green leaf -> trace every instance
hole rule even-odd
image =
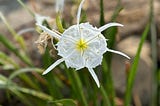
[[[111,104],[106,91],[105,90],[103,86],[101,86],[100,90],[104,99],[105,105],[106,106],[111,106]]]
[[[13,86],[12,90],[13,89],[15,89],[24,93],[37,97],[43,100],[47,100],[48,101],[53,100],[53,98],[51,96],[44,93],[40,91],[38,91],[31,89],[26,88],[17,86]]]
[[[10,81],[17,76],[23,74],[21,73],[31,72],[35,72],[42,73],[44,71],[42,69],[36,68],[22,68],[24,69],[20,69],[12,73],[9,77],[8,81]]]
[[[131,99],[132,90],[136,74],[138,66],[139,61],[140,59],[140,55],[142,48],[143,45],[149,31],[150,25],[151,24],[147,24],[143,33],[139,44],[138,49],[136,53],[136,55],[134,59],[133,63],[129,72],[127,83],[127,86],[125,94],[125,102],[124,100],[125,106],[129,106]]]
[[[7,84],[10,84],[11,80],[17,76],[18,76],[22,79],[28,84],[32,87],[36,89],[39,89],[38,85],[32,82],[34,81],[30,80],[32,79],[30,78],[23,73],[30,72],[35,72],[42,73],[42,69],[34,68],[22,68],[24,69],[20,69],[15,71],[10,75],[8,79]]]
[[[11,92],[12,93],[15,95],[17,96],[15,97],[18,97],[21,101],[29,106],[32,106],[28,99],[20,92],[14,89],[11,89],[14,87],[12,86],[7,86],[7,81],[8,79],[4,76],[0,74],[0,89],[4,89],[8,90],[8,88]],[[15,83],[11,82],[12,84],[12,85]]]
[[[34,11],[33,13],[32,10],[25,5],[22,1],[23,0],[17,0],[20,5],[25,9],[26,9],[27,12],[31,14],[31,16],[33,16],[34,18],[35,13],[34,15]]]
[[[58,29],[61,34],[62,32],[63,34],[64,30],[60,16],[60,12],[59,11],[56,15],[56,24]]]
[[[75,101],[71,99],[59,99],[61,100],[52,101],[48,102],[49,105],[54,106],[77,106],[77,105],[76,101]]]
[[[0,18],[1,18],[3,22],[6,26],[10,32],[13,36],[15,40],[19,43],[20,47],[24,50],[26,50],[26,45],[23,38],[21,37],[23,36],[19,36],[16,32],[8,22],[5,18],[3,14],[0,12]]]
[[[79,100],[80,104],[84,105],[82,106],[87,106],[87,102],[84,92],[83,94],[83,89],[81,81],[79,76],[77,72],[78,71],[76,71],[73,69],[67,69],[66,67],[67,77],[68,75],[70,82],[71,80],[71,85],[74,93]]]
[[[12,44],[10,40],[7,39],[4,35],[0,34],[0,42],[12,52],[17,56],[25,63],[30,66],[33,66],[33,64],[32,64],[30,59],[28,57],[24,52],[25,51],[20,51],[13,45],[15,44]]]
[[[19,65],[15,63],[13,59],[12,58],[8,56],[4,53],[0,51],[0,63],[4,65],[5,66],[10,66],[14,68],[12,69],[15,69],[19,68]]]
[[[120,12],[123,8],[121,4],[121,0],[118,0],[117,3],[116,7],[110,20],[112,21],[116,21],[116,19]]]

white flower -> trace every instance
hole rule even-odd
[[[38,14],[35,14],[35,18],[36,24],[42,25],[43,23],[43,21],[47,20],[45,21],[52,19],[50,17],[46,16],[42,16]]]
[[[63,12],[64,4],[64,0],[56,0],[56,6],[55,4],[56,10],[56,12]]]
[[[129,57],[123,53],[118,51],[112,50],[108,48],[107,47],[106,39],[105,38],[102,34],[101,32],[108,28],[112,26],[123,26],[122,24],[116,23],[110,23],[103,26],[99,28],[94,27],[87,22],[88,23],[83,23],[79,24],[80,16],[82,5],[85,0],[82,0],[82,1],[79,7],[77,17],[77,23],[78,24],[70,26],[68,29],[67,28],[61,36],[54,32],[41,25],[38,24],[41,28],[49,34],[59,39],[59,41],[57,44],[58,56],[59,54],[62,58],[58,60],[54,63],[46,70],[43,73],[43,75],[48,73],[49,72],[59,64],[64,61],[67,67],[75,68],[77,70],[84,68],[88,68],[89,71],[96,83],[99,88],[100,86],[99,81],[93,69],[102,63],[103,55],[107,51],[119,54],[124,56],[128,58],[129,60]]]

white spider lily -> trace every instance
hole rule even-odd
[[[58,60],[54,63],[47,69],[43,72],[43,75],[48,73],[49,72],[59,64],[63,62],[65,62],[66,66],[69,67],[74,68],[77,70],[87,67],[91,75],[95,81],[98,87],[100,87],[99,81],[93,69],[102,63],[103,55],[107,51],[122,55],[129,59],[130,59],[128,56],[121,52],[109,49],[108,47],[107,49],[107,45],[105,37],[103,36],[101,32],[108,28],[112,26],[123,26],[122,24],[116,23],[110,23],[103,26],[99,28],[94,27],[87,22],[88,23],[80,23],[79,25],[79,22],[81,10],[83,3],[86,0],[82,0],[82,1],[80,4],[77,15],[77,24],[71,26],[62,33],[61,36],[54,32],[41,25],[37,24],[39,26],[45,31],[54,37],[58,38],[59,40],[59,42],[57,44],[58,56],[59,54],[62,58]]]

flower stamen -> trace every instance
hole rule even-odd
[[[88,45],[85,41],[85,40],[81,38],[76,44],[76,49],[80,51],[83,51],[87,49]]]

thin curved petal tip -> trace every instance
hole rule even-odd
[[[40,27],[42,30],[46,32],[50,35],[58,39],[62,38],[61,37],[61,36],[51,30],[44,26],[36,23],[36,25]]]
[[[107,23],[109,24],[105,24],[105,25],[100,27],[100,28],[97,29],[101,32],[110,27],[115,26],[121,26],[122,28],[123,25],[119,23]]]
[[[130,57],[123,53],[119,51],[108,49],[107,51],[121,55],[129,59],[130,59]]]
[[[62,58],[58,60],[46,69],[42,74],[43,75],[47,74],[49,72],[62,62],[64,61],[64,58]]]
[[[85,0],[82,0],[79,6],[77,14],[77,26],[79,24],[81,12],[82,7]]]
[[[98,79],[97,76],[92,68],[88,68],[89,71],[91,75],[95,81],[98,87],[99,88],[100,88],[100,84]]]

